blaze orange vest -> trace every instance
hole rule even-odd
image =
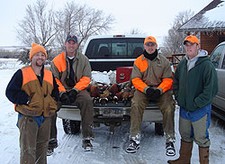
[[[51,96],[51,95],[53,88],[53,77],[51,71],[44,69],[44,75],[42,85],[40,83],[38,79],[31,66],[28,66],[21,69],[22,71],[22,75],[23,81],[21,89],[25,91],[29,97],[30,98],[30,102],[26,105],[16,105],[15,108],[16,111],[29,116],[38,116],[42,115],[46,117],[52,116],[55,112],[57,109],[57,103]]]

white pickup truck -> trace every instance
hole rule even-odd
[[[212,104],[217,108],[213,108],[212,113],[219,117],[220,118],[225,121],[225,42],[223,42],[216,46],[215,48],[212,53],[211,52],[210,58],[214,65],[216,69],[218,77],[218,92],[214,99]]]
[[[102,71],[117,70],[118,67],[127,67],[125,66],[133,67],[133,61],[142,53],[143,49],[143,43],[146,36],[142,36],[132,35],[128,36],[122,35],[117,35],[115,36],[93,36],[88,39],[85,45],[83,50],[83,54],[89,58],[91,64],[92,70],[97,71]],[[130,117],[130,102],[125,104],[122,102],[118,102],[116,103],[110,102],[103,104],[96,102],[94,104],[94,123],[98,124],[103,123],[109,126],[112,133],[115,127],[120,125],[124,121],[129,121]],[[79,109],[75,106],[63,105],[58,113],[58,117],[63,120],[63,124],[64,130],[66,134],[75,134],[80,132],[80,124],[81,120],[80,113]],[[144,112],[143,121],[146,121],[155,123],[155,133],[159,135],[164,135],[162,124],[162,115],[158,107],[155,103],[150,103]],[[125,77],[131,75],[126,72],[121,72],[117,73],[118,80],[124,81],[122,80],[127,78]],[[125,71],[128,69],[124,69]]]

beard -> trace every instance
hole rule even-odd
[[[37,60],[35,64],[37,67],[41,67],[44,66],[44,61],[42,60]]]

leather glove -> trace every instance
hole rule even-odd
[[[155,89],[151,87],[149,87],[146,91],[147,98],[148,96],[150,98],[154,93]]]
[[[147,97],[148,97],[152,100],[156,100],[160,97],[161,93],[161,91],[160,90],[156,88],[157,89],[150,87],[146,90],[146,93]]]
[[[61,94],[60,99],[60,100],[63,105],[67,105],[70,104],[70,99],[67,93],[65,92]]]
[[[70,103],[74,103],[76,99],[77,93],[78,92],[74,89],[73,89],[69,91],[68,94],[70,102]]]
[[[162,92],[158,89],[155,89],[153,93],[150,98],[152,100],[156,100],[160,97],[161,93]]]

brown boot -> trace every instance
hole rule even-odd
[[[180,156],[179,158],[175,160],[172,160],[166,161],[170,164],[190,164],[192,152],[193,144],[193,142],[186,142],[181,140],[180,152]]]
[[[199,154],[200,164],[209,164],[209,147],[199,147]]]

